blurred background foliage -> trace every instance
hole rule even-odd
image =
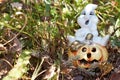
[[[33,50],[36,52],[32,54],[35,56],[40,58],[40,56],[36,55],[33,54],[37,53],[37,52],[41,55],[50,55],[50,56],[56,63],[56,60],[61,61],[62,59],[62,54],[66,53],[68,41],[66,37],[68,35],[74,35],[75,30],[80,28],[80,27],[77,23],[77,18],[80,14],[82,9],[89,3],[94,3],[98,5],[98,7],[96,11],[96,13],[99,18],[98,28],[100,35],[104,36],[104,35],[115,32],[114,33],[111,37],[110,42],[111,40],[111,45],[114,46],[120,47],[120,1],[118,0],[0,0],[0,33],[0,41],[5,47],[9,47],[7,46],[12,44],[8,43],[9,39],[6,39],[5,36],[8,38],[12,36],[9,36],[9,32],[11,32],[15,35],[11,35],[13,36],[17,35],[14,39],[16,38],[19,41],[15,44],[22,45],[22,50]],[[15,47],[14,49],[19,49],[20,47],[21,46],[17,46],[18,48]],[[17,14],[21,13],[20,14],[20,15]],[[13,4],[16,3],[18,4]]]
[[[119,27],[120,9],[119,0],[106,0],[108,1],[100,0],[101,1],[93,0],[76,0],[72,1],[68,0],[44,0],[46,1],[38,0],[12,0],[7,2],[1,3],[1,10],[2,14],[0,14],[1,20],[1,22],[9,23],[13,29],[17,31],[21,28],[24,23],[24,20],[17,19],[13,19],[13,17],[17,11],[20,11],[24,13],[27,17],[28,21],[26,26],[22,33],[28,35],[28,37],[32,37],[28,40],[28,38],[26,42],[25,39],[23,39],[24,41],[22,41],[25,47],[31,48],[36,47],[38,48],[39,47],[35,45],[40,45],[42,39],[45,39],[49,41],[53,40],[56,36],[59,37],[61,37],[60,33],[62,32],[62,33],[66,38],[66,35],[70,34],[74,35],[74,30],[79,28],[81,27],[77,24],[76,19],[79,15],[84,6],[89,3],[94,3],[98,4],[98,9],[97,7],[96,13],[99,18],[100,22],[99,20],[98,28],[101,34],[104,35],[111,32],[105,30],[115,31],[114,30],[115,28]],[[20,2],[22,5],[22,9],[15,9],[15,6],[14,9],[11,5],[12,2]],[[114,35],[114,39],[116,37],[119,37],[119,31],[118,29]],[[5,26],[1,26],[1,31],[4,27]],[[30,42],[28,41],[33,42],[31,44],[27,44]],[[59,30],[63,30],[63,32],[61,31]],[[112,27],[113,30],[111,30]],[[2,5],[3,4],[5,5]]]

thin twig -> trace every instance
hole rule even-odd
[[[40,70],[43,63],[45,59],[45,56],[44,58],[43,56],[41,61],[39,65],[39,61],[33,73],[31,80],[35,80],[35,79],[38,75],[40,73],[38,73]]]
[[[112,37],[119,28],[120,30],[120,27],[118,27],[118,29],[117,27],[111,35]]]
[[[44,70],[42,71],[38,74],[37,74],[36,78],[40,75],[47,71],[48,70]]]
[[[5,59],[0,59],[0,60],[4,61],[8,64],[9,64],[10,67],[13,68],[12,64],[7,60]]]
[[[15,15],[15,16],[19,15],[23,15],[25,19],[25,22],[22,28],[14,37],[2,45],[5,45],[9,43],[15,39],[21,32],[22,30],[23,32],[23,30],[25,27],[27,23],[27,19],[26,15],[21,12],[20,13]]]

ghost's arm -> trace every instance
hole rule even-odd
[[[68,36],[67,37],[68,41],[69,39],[69,43],[71,43],[75,41],[75,37],[70,35]]]
[[[111,35],[107,35],[103,37],[97,36],[99,37],[93,37],[93,42],[94,42],[103,46],[106,46],[109,40],[110,36]]]
[[[105,47],[108,42],[110,37],[110,36],[111,35],[107,35],[103,37],[102,42],[102,43]]]

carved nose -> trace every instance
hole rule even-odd
[[[91,57],[91,53],[88,53],[87,56],[87,58],[90,58]]]

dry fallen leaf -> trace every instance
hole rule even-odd
[[[22,49],[22,46],[20,42],[15,33],[14,34],[11,30],[7,29],[5,30],[5,34],[4,34],[6,41],[7,39],[6,43],[3,44],[6,46],[7,46],[9,52],[12,53],[16,53],[14,52],[21,53]]]
[[[83,76],[80,75],[78,76],[73,77],[73,80],[83,80]]]
[[[1,4],[8,1],[9,0],[0,0],[0,4]]]
[[[68,74],[73,70],[68,68],[67,68],[63,68],[61,71],[62,74]]]
[[[110,80],[120,80],[120,73],[113,73],[110,78]]]
[[[55,65],[52,65],[46,73],[44,78],[42,79],[48,79],[52,78],[55,74],[55,69],[56,69]]]
[[[54,64],[53,65],[52,64],[48,70],[47,72],[46,70],[45,77],[44,75],[43,80],[48,80],[53,78],[54,76],[55,78],[55,80],[58,80],[59,76],[60,68],[55,66]]]
[[[6,46],[5,48],[3,44],[0,44],[0,51],[7,51]]]
[[[113,65],[111,63],[105,62],[103,64],[102,62],[99,66],[100,70],[101,70],[102,74],[100,78],[100,80],[101,80],[102,77],[107,74],[113,69]]]

